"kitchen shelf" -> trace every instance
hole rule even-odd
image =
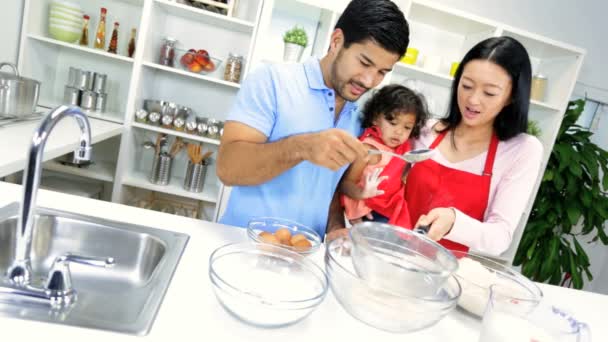
[[[236,31],[240,32],[249,33],[253,32],[254,23],[236,18],[215,13],[172,1],[164,0],[155,0],[155,3],[167,12],[173,15],[196,21],[208,23],[210,25],[222,27],[232,31]]]
[[[28,34],[28,38],[45,43],[75,50],[80,51],[87,53],[105,57],[116,60],[128,63],[133,63],[133,58],[128,57],[116,54],[105,52],[106,51],[81,46],[77,44],[63,42],[58,40],[34,34]]]
[[[214,83],[233,88],[238,89],[240,88],[240,84],[232,82],[226,81],[212,77],[200,74],[197,74],[177,68],[165,66],[154,63],[148,62],[144,62],[143,65],[147,67],[167,72],[178,74],[187,77],[203,80],[209,82]]]
[[[560,109],[560,107],[543,102],[534,100],[531,100],[530,103],[533,108],[534,106],[539,107],[543,109],[547,109],[555,111],[559,111]]]
[[[124,122],[122,118],[124,116],[120,113],[108,111],[102,113],[90,111],[82,110],[88,117],[116,123],[123,124]],[[55,103],[52,101],[39,100],[41,104],[38,106],[43,109],[47,112],[63,104],[49,105],[49,103]]]
[[[216,203],[219,192],[219,186],[206,183],[205,184],[202,192],[198,193],[190,192],[183,189],[184,178],[178,177],[176,175],[172,175],[169,185],[156,185],[149,182],[147,173],[140,171],[134,171],[134,172],[126,176],[122,183],[126,185],[158,192],[164,193],[211,203]]]
[[[101,162],[94,161],[94,163],[85,167],[80,167],[65,165],[56,160],[50,160],[52,161],[45,162],[43,168],[47,170],[56,171],[64,173],[83,177],[108,182],[114,182],[114,173],[116,168],[116,164],[108,162],[100,161]]]
[[[149,125],[137,122],[133,122],[131,127],[134,127],[154,132],[163,133],[174,136],[178,136],[186,139],[215,145],[219,145],[220,141],[216,139],[213,139],[195,135],[182,132],[170,129],[162,128],[163,127]]]
[[[436,72],[431,72],[424,69],[415,65],[412,65],[401,62],[398,62],[395,66],[393,71],[400,74],[404,74],[408,76],[408,78],[415,79],[425,82],[436,84],[447,87],[451,86],[453,79],[451,76]]]

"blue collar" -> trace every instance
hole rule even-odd
[[[320,62],[317,58],[311,58],[303,64],[305,72],[308,82],[308,84],[311,89],[322,90],[330,89],[325,85],[321,69]]]

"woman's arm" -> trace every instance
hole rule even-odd
[[[431,227],[432,231],[437,226],[434,233],[442,237],[465,245],[475,250],[494,255],[499,255],[508,249],[512,241],[514,233],[531,197],[541,164],[543,151],[542,146],[538,140],[534,139],[522,145],[517,154],[518,158],[512,161],[510,169],[506,170],[496,187],[494,198],[489,198],[485,221],[479,221],[454,208],[438,208],[431,219],[427,214],[426,221],[438,222]]]

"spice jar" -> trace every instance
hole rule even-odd
[[[547,77],[541,74],[538,74],[533,76],[531,84],[531,93],[530,95],[531,99],[538,101],[543,101],[545,100],[545,96],[547,83]]]
[[[135,118],[137,122],[141,122],[143,123],[147,122],[148,112],[144,109],[138,109],[135,113]]]
[[[161,45],[159,57],[159,64],[173,67],[175,58],[175,45],[177,42],[177,40],[171,37],[166,37]]]
[[[239,54],[230,53],[226,63],[224,75],[224,80],[232,82],[239,83],[240,81],[242,66],[243,60],[242,56],[238,55]]]

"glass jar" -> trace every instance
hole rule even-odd
[[[175,53],[175,47],[177,40],[171,37],[166,37],[161,45],[158,63],[167,66],[174,67]]]
[[[538,74],[533,76],[531,84],[531,94],[530,96],[532,100],[541,101],[541,102],[545,100],[546,89],[547,83],[547,77],[541,74]]]
[[[230,53],[225,66],[224,80],[232,82],[239,83],[240,81],[242,67],[243,61],[243,57],[237,54]]]

